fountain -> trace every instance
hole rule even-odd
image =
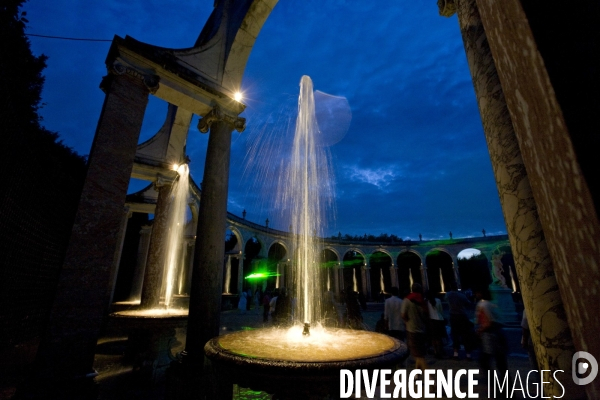
[[[293,286],[291,294],[296,300],[292,327],[263,329],[237,332],[213,338],[205,345],[205,354],[211,361],[219,380],[217,385],[223,398],[230,398],[233,384],[274,394],[279,398],[300,398],[305,399],[336,394],[339,389],[340,369],[360,369],[393,368],[407,355],[406,347],[402,342],[382,334],[344,329],[326,329],[320,325],[323,288],[321,282],[321,271],[316,262],[319,258],[318,239],[324,223],[323,212],[326,204],[323,200],[323,190],[331,190],[329,183],[329,166],[325,148],[319,140],[320,131],[316,120],[312,80],[307,76],[302,76],[293,149],[289,168],[280,181],[286,183],[281,197],[285,209],[290,210],[290,224],[296,228],[294,233]]]
[[[170,202],[167,218],[167,233],[164,245],[165,249],[161,283],[159,287],[162,301],[157,307],[148,309],[136,308],[115,312],[110,315],[111,319],[128,335],[128,343],[124,358],[125,362],[132,363],[135,368],[150,376],[153,381],[157,381],[163,378],[165,370],[174,358],[170,352],[176,341],[177,330],[185,327],[187,323],[188,310],[176,304],[175,286],[178,274],[182,269],[182,247],[184,236],[186,211],[188,206],[189,190],[189,169],[187,163],[172,168],[177,171],[178,177],[171,187]]]

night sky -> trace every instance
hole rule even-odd
[[[268,152],[282,145],[294,120],[301,75],[311,76],[316,90],[347,99],[352,115],[351,125],[342,140],[329,147],[335,176],[335,209],[325,234],[394,234],[404,239],[431,239],[464,237],[500,234],[506,234],[506,230],[456,17],[439,17],[436,1],[408,1],[280,0],[267,20],[250,55],[243,81],[246,132],[233,134],[228,211],[240,215],[245,208],[248,220],[262,224],[269,217],[271,228],[288,229],[274,207],[272,181],[262,182],[258,177],[270,177],[282,162],[283,151]],[[191,47],[212,10],[213,0],[180,2],[169,0],[94,1],[55,0],[27,2],[24,6],[29,22],[27,33],[77,38],[112,39],[114,35],[128,35],[146,43],[173,48]],[[48,55],[42,112],[44,127],[59,133],[64,143],[83,155],[88,155],[105,95],[98,86],[106,71],[104,62],[111,42],[72,41],[30,37],[33,53]],[[187,145],[192,178],[201,183],[208,135],[199,134],[194,116]],[[139,142],[152,138],[161,126],[166,115],[166,103],[151,96]],[[142,182],[132,182],[131,190],[142,188]]]

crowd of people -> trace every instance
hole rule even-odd
[[[488,288],[475,289],[475,303],[454,284],[445,295],[445,300],[448,305],[448,314],[444,312],[440,293],[424,293],[420,283],[413,283],[411,292],[403,296],[399,294],[398,288],[393,287],[390,291],[391,296],[385,300],[384,313],[378,326],[380,331],[407,343],[411,355],[415,361],[415,367],[419,369],[427,369],[426,354],[432,354],[437,358],[446,358],[459,359],[459,350],[464,347],[466,359],[471,360],[474,348],[479,348],[479,362],[482,370],[489,370],[494,359],[497,372],[502,375],[508,370],[507,361],[508,348],[503,326],[499,321],[497,306],[492,301]],[[451,356],[445,353],[444,345],[449,344],[451,340],[453,352]],[[449,326],[450,336],[446,331]]]

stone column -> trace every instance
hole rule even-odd
[[[568,378],[561,381],[571,398],[577,398],[582,391],[574,385],[571,378],[571,359],[574,349],[550,256],[539,219],[528,176],[506,104],[502,87],[475,0],[446,1],[446,6],[452,6],[456,3],[459,23],[481,115],[485,134],[511,245],[521,285],[524,302],[540,369],[556,371],[563,370]],[[559,396],[563,389],[554,381],[545,386],[545,394]],[[454,10],[448,8],[439,10],[442,15],[452,14]]]
[[[138,139],[150,90],[141,78],[130,75],[120,68],[104,78],[101,86],[106,95],[89,158],[87,173],[63,267],[58,280],[56,295],[51,311],[47,330],[41,341],[32,380],[23,391],[35,391],[42,397],[53,397],[51,389],[60,390],[61,383],[68,384],[72,379],[82,377],[92,372],[96,343],[107,308],[109,279],[118,244],[118,233],[121,227],[123,208],[131,174]],[[157,87],[157,80],[146,79],[146,83],[153,82],[152,87]]]
[[[462,286],[460,280],[460,276],[458,264],[458,260],[456,256],[454,256],[453,259],[452,266],[454,279],[458,289],[461,290],[462,288]]]
[[[424,294],[429,288],[428,276],[427,272],[427,268],[425,264],[421,262],[420,269],[422,281],[422,286]]]
[[[158,193],[158,197],[155,210],[150,242],[148,257],[142,287],[140,309],[151,309],[159,307],[161,293],[162,275],[163,277],[168,231],[168,220],[172,201],[171,194],[172,182],[165,178],[159,175],[155,183],[155,189]]]
[[[399,288],[399,284],[398,269],[397,267],[393,262],[390,268],[391,281],[391,285]]]
[[[237,294],[240,295],[241,294],[243,290],[244,274],[244,258],[245,256],[243,252],[241,252],[239,257],[238,272],[237,290]],[[283,280],[285,286],[285,279],[284,281]]]
[[[141,299],[141,293],[148,254],[150,242],[150,237],[152,228],[151,225],[143,225],[139,233],[140,237],[138,246],[138,250],[135,269],[134,270],[132,286],[129,298],[131,300]]]
[[[108,308],[112,303],[121,259],[125,235],[129,218],[132,216],[129,206],[124,206],[121,227],[118,233],[117,239],[118,243],[115,252],[114,262],[112,267],[109,280],[109,287],[108,289],[109,295]]]
[[[185,292],[189,295],[191,288],[191,284],[193,268],[194,257],[195,239],[186,239],[186,244],[185,249],[186,253],[187,269],[185,287]]]
[[[362,285],[361,289],[366,298],[371,298],[371,290],[370,273],[371,269],[369,268],[364,267],[362,268],[361,269],[361,280]]]
[[[206,342],[219,334],[223,272],[224,241],[226,233],[226,226],[231,136],[234,127],[239,131],[243,130],[245,121],[241,118],[232,118],[224,115],[216,106],[211,112],[201,119],[198,126],[201,132],[206,132],[210,129],[202,187],[202,196],[200,204],[191,291],[185,355],[185,361],[197,365],[204,364],[204,355],[203,348]]]
[[[334,293],[338,296],[340,292],[340,283],[339,279],[340,271],[340,263],[338,262],[334,268],[333,270],[334,270],[333,276],[334,278]]]

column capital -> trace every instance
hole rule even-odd
[[[171,186],[175,180],[175,177],[171,177],[160,174],[157,174],[156,179],[154,182],[154,188],[157,192],[161,188],[165,186]]]
[[[246,125],[246,119],[241,117],[232,116],[222,111],[218,105],[215,105],[210,112],[200,119],[198,123],[198,130],[202,133],[207,133],[214,122],[224,122],[228,124],[238,132],[244,132]]]
[[[445,17],[449,17],[455,14],[457,10],[456,1],[457,0],[438,0],[437,4],[439,9],[439,13],[440,15]]]
[[[159,87],[160,77],[153,74],[146,74],[116,61],[108,67],[108,75],[104,76],[99,87],[106,93],[109,85],[112,78],[116,76],[126,75],[132,77],[141,81],[151,94],[155,94]]]

